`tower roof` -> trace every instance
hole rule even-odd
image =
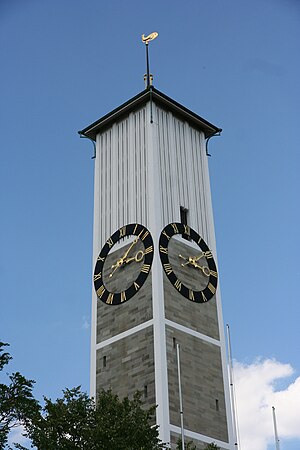
[[[206,138],[210,137],[216,133],[221,132],[222,130],[204,119],[198,115],[177,102],[155,88],[152,86],[144,90],[104,116],[82,130],[77,132],[81,135],[83,135],[95,141],[96,139],[96,135],[102,130],[108,127],[119,118],[131,112],[152,99],[153,102],[166,108],[182,119],[192,124],[196,128],[204,132]]]

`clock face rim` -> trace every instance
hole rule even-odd
[[[212,255],[211,251],[202,237],[188,225],[177,222],[172,222],[165,226],[160,235],[159,242],[159,251],[161,263],[165,273],[172,285],[176,290],[176,291],[189,300],[195,303],[207,303],[216,293],[218,282],[218,274],[216,265],[213,256],[206,258],[207,263],[210,273],[206,287],[203,289],[198,291],[187,287],[175,274],[170,263],[168,253],[168,247],[171,237],[178,235],[182,235],[190,237],[198,246],[202,252],[208,252]]]
[[[150,232],[144,225],[137,223],[130,223],[119,228],[107,239],[97,258],[94,271],[94,286],[98,300],[101,300],[105,305],[113,306],[123,304],[133,297],[142,287],[146,280],[151,270],[153,260],[154,250],[153,240]],[[103,268],[107,257],[114,245],[126,236],[134,236],[139,237],[144,246],[146,252],[144,252],[144,259],[142,268],[141,268],[137,277],[128,288],[120,292],[111,292],[105,285],[102,278]]]

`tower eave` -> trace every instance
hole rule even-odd
[[[222,131],[222,129],[214,125],[158,90],[153,87],[144,90],[104,116],[78,132],[79,134],[87,137],[95,141],[97,134],[114,123],[122,117],[128,114],[142,105],[151,100],[173,112],[175,115],[191,124],[196,128],[204,132],[205,138],[208,138]]]

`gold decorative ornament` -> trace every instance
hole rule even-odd
[[[142,37],[142,41],[146,44],[148,44],[148,42],[153,40],[158,37],[158,32],[152,32],[152,33],[147,36],[146,37],[143,33]]]

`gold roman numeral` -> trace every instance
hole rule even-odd
[[[216,289],[210,282],[207,287],[208,287],[208,288],[212,294],[215,294],[216,290]]]
[[[216,279],[218,276],[218,275],[216,271],[210,270],[210,275],[214,276]]]
[[[190,300],[195,301],[194,294],[193,290],[189,290],[189,298]]]
[[[127,300],[126,298],[126,294],[125,291],[122,291],[121,294],[121,302],[123,302]]]
[[[177,225],[174,223],[171,224],[171,225],[173,229],[175,234],[178,234],[179,232]]]
[[[98,274],[94,274],[94,281],[100,280],[102,276],[102,274],[100,271]]]
[[[140,288],[141,287],[137,284],[139,283],[134,282],[134,286],[137,292]]]
[[[168,276],[169,275],[173,272],[173,271],[170,264],[168,263],[164,263],[166,264],[163,264],[165,270]]]
[[[102,298],[103,295],[105,291],[105,288],[102,284],[100,287],[96,292],[98,297],[101,298]]]
[[[163,231],[162,234],[169,240],[170,240],[170,236],[165,232],[167,231]]]
[[[139,235],[139,236],[143,242],[148,235],[149,235],[149,231],[148,230],[144,231],[146,230],[142,230]]]
[[[107,241],[107,243],[109,246],[110,249],[113,245],[114,244],[112,238],[110,237]]]
[[[190,227],[187,225],[183,224],[184,228],[184,234],[188,235],[189,237],[190,235]]]
[[[142,269],[141,267],[141,272],[145,273],[149,273],[150,269],[150,265],[148,264],[143,264]]]
[[[208,259],[214,258],[213,257],[212,252],[210,251],[206,251],[205,253],[204,251],[204,256]]]
[[[168,249],[164,247],[161,245],[160,244],[159,250],[161,253],[168,254]]]
[[[125,237],[126,233],[126,226],[122,226],[124,227],[120,228],[119,233],[119,238]]]
[[[113,303],[114,295],[113,293],[109,293],[108,297],[106,301],[107,304],[111,304]]]
[[[145,249],[144,254],[147,254],[153,252],[153,246],[150,246]]]
[[[207,302],[207,299],[204,294],[203,291],[201,292],[202,296],[204,302]]]
[[[97,261],[101,261],[104,262],[105,260],[105,258],[103,257],[98,256]]]
[[[134,236],[135,235],[138,225],[139,224],[135,224],[134,230],[133,231]]]
[[[200,245],[200,244],[202,240],[202,239],[200,236],[197,242],[198,245]]]
[[[179,291],[181,291],[182,283],[177,279],[175,283],[174,284],[175,288]]]

